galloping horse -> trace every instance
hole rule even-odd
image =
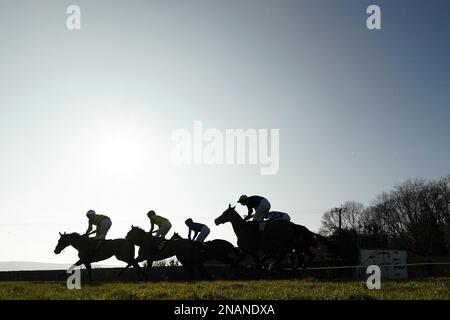
[[[126,262],[129,265],[134,267],[136,271],[139,280],[141,280],[141,270],[138,264],[134,259],[135,251],[134,245],[129,240],[125,239],[104,240],[100,246],[96,250],[97,240],[91,239],[86,236],[76,233],[62,234],[60,233],[60,238],[56,247],[53,253],[58,254],[67,247],[70,246],[74,247],[78,252],[79,260],[74,265],[76,266],[85,265],[89,276],[90,281],[92,281],[92,272],[91,263],[106,260],[113,256],[115,256],[118,260]]]
[[[262,250],[267,256],[276,258],[275,265],[282,261],[288,253],[294,250],[298,257],[298,261],[294,269],[296,269],[303,263],[304,270],[315,256],[311,251],[311,247],[317,247],[319,242],[327,243],[325,238],[310,231],[306,227],[284,220],[276,220],[266,222],[266,226],[264,231],[259,231],[257,226],[253,223],[247,223],[230,204],[229,206],[215,221],[216,225],[230,222],[237,237],[238,246],[242,250],[242,254],[251,254],[254,259],[256,266],[261,270],[261,265],[257,250]],[[303,254],[309,255],[309,259],[304,263]]]
[[[151,262],[168,258],[175,256],[182,265],[189,271],[192,280],[194,276],[195,269],[197,269],[202,276],[209,279],[210,278],[203,265],[206,260],[206,254],[205,250],[201,244],[187,239],[164,240],[159,238],[154,237],[140,228],[132,226],[131,230],[127,233],[126,238],[130,240],[135,245],[139,246],[139,252],[136,260],[138,263],[146,260]],[[161,241],[166,241],[161,247]]]
[[[230,266],[229,274],[233,273],[239,273],[240,250],[232,245],[231,243],[225,240],[219,239],[215,239],[210,241],[203,243],[205,250],[205,256],[207,260],[216,260]],[[180,239],[182,238],[178,233],[174,233],[171,240]]]

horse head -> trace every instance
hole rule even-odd
[[[171,240],[175,240],[183,238],[176,232],[175,232],[170,239]]]
[[[60,238],[56,247],[54,250],[54,253],[57,254],[61,253],[62,250],[69,246],[73,243],[72,241],[74,236],[77,235],[79,236],[79,234],[75,234],[75,233],[70,234],[64,233],[65,234],[59,233],[60,237]]]
[[[215,224],[218,225],[223,224],[227,222],[231,222],[234,217],[239,215],[235,209],[236,207],[234,206],[233,208],[230,203],[228,207],[218,218],[215,219]]]
[[[135,244],[139,243],[143,243],[142,242],[144,238],[147,234],[144,230],[138,227],[136,227],[132,225],[130,230],[125,237],[125,239],[127,239],[131,241],[131,242]]]

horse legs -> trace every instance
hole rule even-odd
[[[141,267],[139,265],[136,261],[133,261],[132,265],[135,270],[139,281],[143,280],[142,279],[141,274],[143,275],[146,280],[147,278],[147,276],[144,271],[142,271]]]
[[[73,266],[77,266],[75,267],[82,265],[83,263],[81,259],[77,261]]]
[[[304,265],[304,261],[303,250],[297,249],[295,249],[295,251],[297,258],[297,262],[294,266],[292,270],[293,271],[297,270],[301,265]]]
[[[126,270],[132,266],[134,267],[134,263],[135,264],[139,265],[139,263],[145,260],[145,259],[140,256],[139,256],[135,259],[131,261],[133,262],[128,262],[124,260],[121,260],[128,263],[126,267],[125,267],[119,272],[118,277],[120,277]],[[140,271],[140,268],[139,269]]]
[[[240,263],[249,253],[246,251],[243,250],[238,254],[237,263]]]
[[[201,263],[197,265],[197,268],[202,277],[206,278],[207,280],[211,280],[211,277],[207,272],[203,264],[201,264]]]
[[[195,272],[195,268],[192,266],[186,266],[186,269],[187,267],[189,273],[190,281],[193,281],[194,280]]]
[[[255,264],[255,265],[259,270],[263,270],[262,268],[258,254],[258,252],[256,251],[252,253],[252,256],[254,260]]]
[[[128,263],[126,267],[125,267],[119,272],[118,277],[121,277],[124,272],[133,265],[131,264],[133,263]]]
[[[270,255],[267,254],[266,253],[262,259],[260,259],[261,264],[263,264],[263,265],[274,259],[274,257]]]
[[[294,256],[294,251],[296,250],[293,250],[287,254],[287,259],[288,265],[289,267],[293,267],[296,266],[296,262],[295,260],[296,258]]]
[[[92,283],[93,279],[92,274],[92,269],[91,264],[90,262],[86,262],[84,263],[88,272],[89,278],[89,279]]]
[[[228,263],[230,266],[228,273],[228,276],[239,276],[241,273],[240,267],[241,267],[238,261],[231,259],[233,260],[228,261]]]
[[[286,254],[282,254],[278,253],[276,258],[274,262],[270,263],[269,267],[269,271],[275,270],[276,266],[277,268],[278,266],[281,262],[286,256]]]
[[[138,255],[139,256],[135,259],[134,260],[134,264],[135,264],[134,268],[140,272],[143,276],[146,281],[148,278],[148,277],[144,270],[143,271],[139,265],[139,263],[145,260],[146,259],[142,256]],[[150,265],[151,267],[151,264]],[[148,269],[148,266],[147,267]]]
[[[231,274],[238,275],[240,274],[240,266],[241,268],[240,261],[242,260],[241,256],[241,252],[236,252],[238,251],[234,250],[230,253],[228,253],[226,257],[230,266],[228,275],[233,275]]]
[[[152,268],[153,260],[148,260],[147,258],[147,263],[146,270],[144,271],[149,272],[150,272],[151,268]]]
[[[306,270],[307,267],[310,263],[315,257],[315,254],[309,249],[305,251],[305,254],[308,255],[308,260],[304,263],[303,267],[303,270]]]
[[[78,260],[77,262],[73,264],[70,268],[77,267],[83,264],[82,260]],[[62,272],[62,273],[58,275],[58,278],[63,278],[67,276],[67,271],[66,271]]]

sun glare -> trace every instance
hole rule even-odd
[[[98,154],[97,159],[101,168],[111,174],[118,175],[126,175],[134,172],[139,169],[142,163],[143,151],[143,147],[135,138],[125,135],[117,135],[110,137],[102,142],[97,150]]]

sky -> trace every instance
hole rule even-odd
[[[323,212],[350,199],[368,205],[377,195],[410,177],[437,178],[450,173],[450,89],[450,3],[445,0],[422,1],[328,0],[275,0],[103,1],[0,0],[0,261],[76,262],[75,249],[67,249],[59,256],[53,254],[60,232],[84,232],[87,227],[86,210],[93,209],[112,218],[113,224],[107,238],[124,237],[132,224],[150,228],[146,213],[151,209],[173,222],[173,230],[187,236],[184,220],[190,217],[209,226],[211,230],[210,239],[223,238],[235,243],[236,238],[230,225],[215,226],[213,220],[242,194],[258,194],[269,198],[273,210],[289,212],[294,222],[318,231]],[[175,145],[170,136],[179,129],[193,130],[194,121],[201,121],[205,129],[279,129],[279,172],[274,175],[261,175],[259,165],[177,165],[170,159]],[[368,30],[366,9],[371,3],[381,6],[382,30]],[[66,29],[66,9],[71,3],[81,7],[81,30]],[[244,215],[246,209],[238,205],[237,210]]]

